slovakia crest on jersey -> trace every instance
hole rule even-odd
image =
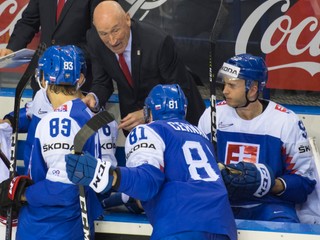
[[[226,155],[225,163],[228,164],[233,163],[237,163],[241,161],[256,163],[258,162],[260,147],[260,145],[256,144],[246,143],[232,142],[228,142],[226,148],[226,152],[225,157]]]
[[[57,112],[67,112],[68,108],[69,107],[65,104],[63,105],[62,105],[55,110]]]
[[[160,110],[161,109],[161,105],[159,104],[157,105],[155,105],[155,110]]]

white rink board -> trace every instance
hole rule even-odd
[[[133,223],[123,222],[118,222],[96,221],[95,228],[96,232],[101,233],[106,233],[124,235],[151,236],[152,228],[150,224]],[[291,233],[281,232],[257,231],[259,230],[238,230],[238,240],[320,240],[320,235],[308,234],[297,234]]]
[[[320,235],[316,235],[298,234],[287,233],[281,232],[283,233],[275,232],[269,232],[259,231],[251,230],[253,231],[243,230],[238,230],[238,240],[318,240],[320,239]]]
[[[236,220],[238,231],[238,240],[320,240],[320,225],[314,225],[290,223],[270,222],[260,221]],[[124,235],[145,236],[150,236],[152,232],[152,226],[148,223],[145,215],[135,215],[128,213],[112,213],[105,216],[103,220],[95,222],[95,231],[101,234],[105,234],[107,240],[108,234]]]

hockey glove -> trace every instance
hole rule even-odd
[[[221,171],[222,176],[228,192],[229,198],[232,201],[236,201],[247,200],[252,199],[252,196],[257,197],[262,197],[268,193],[271,190],[275,183],[275,178],[271,169],[267,165],[261,164],[255,164],[247,162],[238,162],[240,163],[227,165]]]
[[[27,187],[33,184],[33,181],[27,176],[18,176],[16,177],[7,179],[0,184],[0,207],[2,208],[6,208],[12,206],[19,208],[20,207],[26,202],[21,200],[21,196],[25,191]]]
[[[120,192],[117,192],[112,194],[109,197],[102,200],[102,205],[104,209],[108,211],[112,211],[112,208],[122,206],[124,205],[130,213],[139,214],[145,211],[140,207],[143,207],[139,205],[137,200],[125,194]]]
[[[130,197],[128,201],[126,202],[128,203],[125,203],[126,208],[132,213],[137,214],[142,214],[140,213],[144,212],[144,210],[141,205],[142,204],[138,204],[138,201],[140,200],[135,199],[131,197]]]
[[[112,186],[113,176],[113,169],[110,162],[106,161],[102,161],[101,159],[97,159],[87,152],[83,153],[85,154],[79,155],[73,154],[69,154],[65,156],[67,174],[70,181],[74,183],[79,185],[90,186],[95,192],[100,193],[104,193],[110,190]]]

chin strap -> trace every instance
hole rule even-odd
[[[247,107],[249,104],[254,102],[258,100],[259,94],[257,94],[256,98],[254,100],[250,101],[247,96],[248,92],[248,89],[246,92],[246,96],[245,94],[246,98],[246,104],[245,104],[242,106],[233,107],[235,108],[235,109]]]

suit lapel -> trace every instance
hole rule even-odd
[[[56,18],[57,4],[57,0],[48,0],[47,4],[51,7],[48,9],[52,9],[52,11],[47,11],[48,15],[47,18],[48,16],[48,21],[50,21],[50,24],[52,27],[53,30],[56,26]],[[40,10],[41,12],[41,9]]]
[[[63,8],[59,19],[57,23],[57,26],[60,25],[61,22],[67,13],[74,2],[76,0],[67,0]]]

